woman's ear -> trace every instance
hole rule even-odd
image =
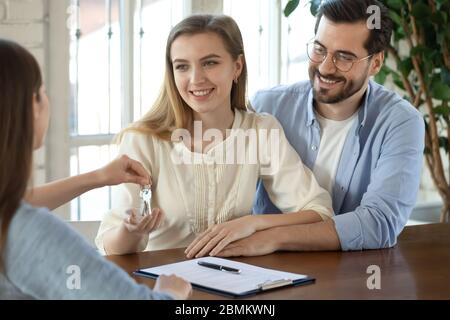
[[[34,93],[33,96],[33,104],[32,102],[33,110],[33,115],[35,120],[39,118],[41,114],[42,110],[42,108],[40,102],[39,94],[38,93]]]
[[[242,54],[240,54],[236,60],[235,63],[236,70],[235,73],[235,79],[238,79],[240,76],[242,72],[244,64],[244,55]]]

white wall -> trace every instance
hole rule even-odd
[[[48,19],[47,0],[0,0],[0,38],[4,38],[15,41],[19,43],[31,51],[36,58],[40,65],[43,73],[44,81],[46,82],[48,73],[47,64],[47,55],[48,53],[46,37],[48,25]],[[46,172],[45,167],[46,149],[45,147],[35,153],[35,175],[33,180],[34,184],[40,184],[46,182]]]

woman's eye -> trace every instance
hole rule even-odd
[[[179,71],[183,71],[187,70],[188,66],[187,65],[183,65],[179,64],[181,65],[177,65],[176,64],[175,69]]]
[[[215,61],[206,61],[204,64],[204,66],[212,66],[217,64],[217,62]]]

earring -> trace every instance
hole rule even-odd
[[[234,83],[237,84],[238,84],[238,80],[237,76],[234,80]]]

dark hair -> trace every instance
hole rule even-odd
[[[369,54],[373,54],[386,50],[389,45],[392,33],[393,23],[388,13],[388,9],[379,1],[375,0],[326,0],[321,3],[317,16],[315,31],[316,34],[322,17],[323,16],[335,23],[347,23],[366,22],[372,13],[367,12],[368,7],[373,6],[377,6],[380,10],[380,28],[376,28],[370,29],[370,33],[369,37],[364,45]]]
[[[39,100],[39,90],[42,84],[41,72],[35,59],[26,49],[15,43],[0,38],[0,117],[1,121],[0,132],[0,238],[0,271],[3,266],[3,252],[5,247],[9,225],[25,194],[31,173],[32,167],[33,139],[34,134],[33,97],[36,93]]]

